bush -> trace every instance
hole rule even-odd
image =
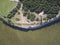
[[[23,15],[26,16],[29,14],[26,12],[25,11]]]
[[[39,18],[36,18],[36,21],[39,21]]]
[[[28,19],[32,21],[34,21],[36,16],[34,14],[30,14],[27,16],[27,20]]]
[[[18,18],[14,19],[17,21],[20,21],[20,19]]]
[[[47,18],[50,19],[56,17],[56,14],[51,14],[47,15]]]

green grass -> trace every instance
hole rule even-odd
[[[18,4],[16,2],[12,2],[9,0],[0,0],[0,15],[5,16],[9,15],[7,14]]]
[[[23,32],[23,31],[16,30],[12,28],[10,28],[10,27],[6,25],[1,22],[0,23],[0,45],[60,45],[60,23],[56,23],[56,24],[45,28],[34,31]]]

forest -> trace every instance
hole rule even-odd
[[[60,1],[58,0],[20,0],[24,5],[24,7],[23,7],[26,11],[29,10],[32,12],[41,13],[39,12],[44,11],[45,14],[48,14],[48,18],[51,18],[55,17],[58,13],[58,12],[60,9]],[[50,16],[51,17],[49,17],[49,16]]]

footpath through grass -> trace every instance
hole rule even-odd
[[[16,2],[12,2],[9,0],[0,0],[0,15],[5,16],[9,15],[7,14],[18,4]]]
[[[0,45],[60,45],[60,23],[58,23],[54,25],[41,29],[35,31],[31,31],[25,32],[13,29],[8,26],[7,26],[1,22],[0,23]]]

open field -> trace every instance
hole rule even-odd
[[[0,23],[0,45],[60,45],[60,23],[56,23],[56,24],[45,28],[33,31],[30,31],[26,32],[13,29],[8,26],[7,26],[1,22]]]
[[[0,15],[4,16],[8,16],[6,15],[18,4],[16,2],[12,2],[9,0],[0,0]]]
[[[33,31],[30,31],[26,32],[14,29],[4,24],[0,21],[0,45],[60,45],[60,23],[57,23],[51,26],[41,29]],[[0,15],[4,16],[8,16],[7,15],[11,10],[14,6],[16,6],[17,3],[15,2],[10,2],[10,0],[0,0]]]

